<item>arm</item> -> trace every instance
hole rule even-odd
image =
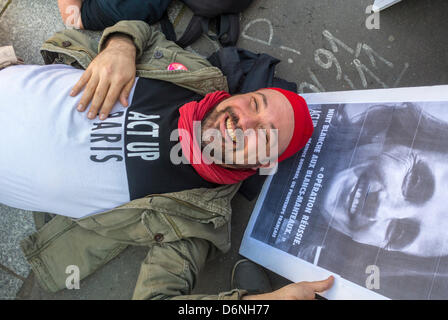
[[[243,296],[242,300],[311,300],[315,299],[315,294],[318,293],[323,292],[331,288],[335,277],[331,276],[324,280],[320,281],[308,282],[304,282],[294,283],[281,288],[275,291],[269,293],[256,295],[249,295]]]
[[[142,300],[140,299],[209,299],[238,299],[247,292],[243,290],[234,290],[216,295],[190,295],[192,289],[196,283],[196,279],[200,270],[204,265],[208,257],[214,254],[217,249],[207,240],[196,238],[189,238],[178,241],[161,244],[156,244],[151,247],[149,252],[142,264],[132,299]]]
[[[173,299],[190,300],[194,299],[209,300],[230,299],[235,300],[239,299],[246,300],[310,300],[315,298],[315,293],[326,291],[332,286],[334,279],[332,276],[325,280],[312,282],[303,282],[291,284],[270,293],[255,295],[246,295],[247,291],[238,289],[213,295],[190,294],[196,282],[197,277],[200,271],[206,262],[208,257],[215,254],[216,248],[207,240],[196,238],[191,238],[173,242],[153,245],[141,266],[140,272],[132,299]]]
[[[82,0],[58,0],[58,5],[61,16],[64,23],[67,27],[71,27],[77,29],[83,29],[83,26],[81,16],[81,12]]]
[[[100,120],[105,120],[118,99],[123,106],[128,106],[128,98],[135,80],[136,68],[136,47],[133,41],[128,36],[117,33],[111,36],[105,41],[103,49],[91,63],[74,87],[70,95],[75,97],[85,87],[82,97],[78,106],[78,111],[84,112],[91,101],[90,108],[88,112],[88,118],[93,119],[100,113]]]
[[[122,81],[112,83],[104,77],[107,86],[109,82],[109,89],[114,83],[116,88],[133,88],[129,82],[135,80],[135,61],[139,61],[139,65],[145,74],[155,71],[158,79],[169,81],[172,79],[171,74],[166,71],[167,61],[172,57],[176,57],[176,61],[187,66],[192,77],[183,77],[183,81],[178,81],[177,84],[204,95],[210,91],[210,87],[214,84],[215,90],[226,90],[228,84],[219,69],[215,68],[204,58],[182,49],[173,42],[167,40],[162,33],[155,30],[143,21],[121,21],[105,30],[99,43],[97,51],[90,44],[94,42],[86,35],[74,30],[66,30],[57,34],[45,42],[42,52],[46,63],[52,63],[54,55],[68,57],[68,64],[72,64],[73,60],[78,62],[80,66],[86,69],[86,73],[73,88],[70,96],[77,96],[88,84],[90,79],[94,80],[98,78],[104,78],[100,74],[105,74],[102,69],[107,68],[115,73],[120,72],[116,79],[123,77]],[[124,72],[115,67],[115,59],[125,59],[126,54],[116,55],[106,55],[101,53],[109,49],[109,40],[119,35],[126,35],[132,41],[136,51],[135,58],[132,62],[128,59],[128,63],[122,67],[128,66]],[[114,101],[119,97],[122,104],[127,107],[126,97],[129,93],[108,90],[106,94],[98,91],[98,98],[93,107],[88,113],[92,112],[94,118],[99,109],[105,118],[109,113]],[[82,101],[79,110],[84,112],[97,94],[95,85],[99,85],[99,81],[94,83]],[[152,61],[150,58],[155,50],[165,50],[167,54],[165,58]],[[207,75],[210,81],[208,86],[203,86],[203,80]],[[66,48],[62,45],[69,40],[72,45]],[[106,97],[110,97],[106,106],[103,105]],[[87,39],[91,42],[86,46]],[[97,76],[92,78],[91,74]]]
[[[123,106],[128,106],[128,97],[134,83],[136,74],[136,61],[143,53],[149,42],[151,42],[153,32],[145,22],[137,21],[121,21],[112,27],[105,29],[102,37],[99,43],[98,49],[99,53],[90,64],[80,79],[73,88],[70,95],[75,96],[79,94],[84,87],[85,89],[83,95],[78,106],[78,111],[83,112],[91,104],[87,114],[89,119],[94,119],[99,112],[100,120],[106,119],[116,101],[119,100]]]

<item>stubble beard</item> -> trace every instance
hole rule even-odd
[[[217,127],[214,126],[218,118],[226,112],[225,110],[218,112],[216,110],[217,106],[215,106],[215,107],[208,111],[201,122],[201,153],[208,144],[215,142],[209,140],[207,141],[203,139],[202,138],[207,130],[213,129],[218,130],[220,134],[221,133],[218,122]],[[222,149],[220,162],[223,163],[225,162],[225,146],[223,142],[222,145]],[[211,156],[215,158],[215,156],[212,149],[212,151]]]

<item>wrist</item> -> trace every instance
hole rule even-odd
[[[247,295],[247,294],[243,296],[242,295],[241,300],[256,300],[255,295]]]
[[[264,293],[266,294],[249,295],[245,295],[240,299],[243,300],[272,300],[271,293]]]
[[[104,47],[104,49],[109,49],[114,48],[124,50],[128,50],[131,52],[136,53],[136,47],[131,37],[124,34],[113,34],[108,38]]]

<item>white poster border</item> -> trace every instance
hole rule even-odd
[[[365,300],[384,299],[388,298],[364,287],[360,286],[316,265],[300,259],[260,241],[250,237],[273,177],[269,176],[266,180],[257,201],[244,235],[239,252],[240,254],[274,272],[281,275],[294,282],[323,280],[331,275],[335,276],[335,281],[333,287],[321,295],[328,299],[353,300]],[[434,101],[448,101],[448,85],[440,86],[415,87],[388,89],[382,89],[347,91],[302,94],[309,106],[320,104],[365,103],[423,102]]]

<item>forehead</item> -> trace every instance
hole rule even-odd
[[[274,128],[278,129],[278,137],[280,149],[280,153],[283,152],[286,147],[291,139],[293,135],[294,129],[294,113],[291,105],[288,99],[284,95],[277,91],[269,89],[261,89],[255,93],[265,95],[268,106],[266,109],[265,120],[271,123]]]
[[[255,92],[260,98],[265,97],[268,106],[269,114],[273,116],[271,120],[278,121],[284,121],[289,122],[293,121],[294,117],[294,113],[292,109],[291,105],[288,99],[281,93],[274,90],[268,89],[262,89]]]
[[[274,105],[278,108],[289,109],[292,111],[289,100],[281,93],[275,90],[269,89],[262,89],[255,91],[255,93],[264,95],[267,98],[268,102]]]
[[[415,183],[423,181],[425,175],[420,171],[414,171],[414,163],[422,162],[427,165],[434,180],[434,191],[431,197],[426,201],[418,205],[409,204],[405,205],[401,208],[394,208],[401,214],[410,216],[427,224],[432,224],[434,225],[442,223],[448,225],[448,210],[445,204],[448,194],[448,163],[446,160],[446,155],[439,152],[430,150],[412,149],[407,146],[400,146],[389,147],[388,152],[392,157],[383,158],[381,162],[381,170],[385,171],[386,182],[388,186],[387,191],[392,192],[395,187],[398,194],[400,194],[404,179],[412,173],[415,181]],[[415,162],[406,161],[412,151],[415,156]]]

